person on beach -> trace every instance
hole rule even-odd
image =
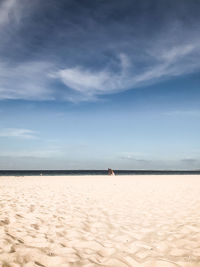
[[[113,176],[115,175],[114,171],[112,169],[108,168],[108,175]]]

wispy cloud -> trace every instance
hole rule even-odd
[[[137,154],[129,152],[125,152],[127,153],[121,153],[123,154],[119,156],[119,160],[120,159],[127,161],[134,161],[140,163],[144,163],[147,162],[145,163],[149,162],[148,163],[152,161],[148,159],[150,158],[146,155],[142,154]]]
[[[1,152],[0,155],[1,157],[5,157],[22,158],[55,158],[63,155],[61,151],[58,149],[53,148],[55,149],[51,149],[33,150],[27,150],[13,151]]]
[[[18,27],[24,17],[26,17],[29,13],[33,11],[37,1],[30,1],[32,2],[25,0],[2,0],[0,4],[0,30],[7,30],[11,23],[13,27]]]
[[[48,72],[51,68],[51,64],[44,62],[28,62],[22,63],[15,66],[10,66],[7,64],[0,64],[0,99],[14,99],[37,100],[52,100],[53,98],[52,90],[48,85],[49,82],[47,76],[48,76]]]
[[[190,73],[200,69],[200,63],[194,55],[200,52],[200,44],[181,46],[163,51],[159,55],[160,61],[157,60],[158,54],[148,63],[150,65],[142,69],[135,70],[134,65],[127,54],[121,54],[117,55],[118,59],[115,64],[118,71],[115,71],[111,68],[107,67],[99,71],[94,70],[83,66],[78,66],[71,68],[65,68],[55,71],[58,68],[57,63],[42,62],[28,62],[20,64],[12,68],[6,64],[0,64],[0,99],[14,99],[37,100],[52,100],[59,99],[58,90],[54,83],[54,80],[63,84],[66,88],[62,95],[64,99],[72,101],[88,101],[96,99],[100,96],[109,94],[113,94],[159,82],[161,80]]]
[[[38,137],[36,132],[28,129],[12,128],[5,128],[0,130],[0,137],[12,137],[26,139],[33,139]]]
[[[182,159],[181,162],[184,163],[189,164],[193,164],[198,162],[198,159],[192,158],[184,158],[186,159]]]
[[[96,96],[106,94],[116,93],[122,90],[124,90],[124,86],[126,86],[125,81],[127,77],[127,71],[130,63],[128,58],[125,54],[121,54],[118,56],[119,62],[119,66],[120,72],[114,72],[108,68],[100,71],[95,71],[78,66],[79,67],[62,69],[56,72],[51,75],[52,78],[60,79],[63,84],[69,88],[80,94],[79,96],[84,100],[84,98],[90,100],[95,98]],[[77,95],[74,95],[75,99],[76,99]]]
[[[172,111],[165,112],[164,115],[171,116],[181,116],[198,117],[199,119],[200,115],[200,110],[170,110]]]
[[[192,44],[181,45],[167,49],[161,52],[158,49],[156,56],[150,60],[146,68],[135,70],[133,63],[129,60],[129,56],[125,54],[121,54],[118,56],[119,60],[119,66],[120,71],[116,71],[106,68],[99,71],[94,71],[90,69],[79,66],[72,68],[66,68],[58,71],[51,77],[59,79],[67,87],[72,89],[82,95],[83,99],[85,98],[89,100],[98,96],[103,95],[116,93],[159,82],[161,80],[194,72],[200,69],[200,63],[194,55],[200,54],[200,42]],[[73,96],[76,100],[76,95]]]
[[[167,14],[159,17],[159,27],[154,22],[157,8],[149,17],[140,2],[134,3],[138,12],[132,14],[131,0],[126,9],[124,4],[102,4],[102,8],[97,9],[93,17],[89,11],[92,6],[87,9],[76,3],[74,7],[65,6],[70,1],[52,1],[48,4],[42,1],[10,0],[3,0],[0,5],[0,31],[3,41],[0,47],[0,99],[51,100],[61,99],[71,101],[88,101],[100,99],[104,95],[117,93],[160,82],[162,80],[195,72],[200,70],[200,57],[199,18],[191,19],[198,8],[183,1],[182,10],[175,2],[174,7],[177,12],[176,17],[172,16],[173,11],[157,5],[160,14]],[[115,9],[120,11],[121,19],[118,24],[114,17],[107,14],[112,14]],[[188,28],[183,17],[191,20],[191,26]],[[105,19],[101,20],[104,13]]]
[[[14,15],[15,18],[15,14],[17,7],[18,0],[3,0],[1,4],[0,5],[0,26],[2,26],[9,22],[10,18]]]

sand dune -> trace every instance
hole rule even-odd
[[[103,176],[96,176],[66,177],[62,176],[22,177],[0,177],[0,266],[5,267],[42,267],[63,267],[74,266],[95,267],[99,266],[112,267],[136,267],[141,266],[164,267],[181,266],[185,267],[200,266],[200,176],[176,176],[117,176],[113,177]]]

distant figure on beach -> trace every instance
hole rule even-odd
[[[112,169],[108,168],[108,175],[113,176],[115,175],[114,171]]]

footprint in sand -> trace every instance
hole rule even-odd
[[[0,226],[8,225],[10,222],[8,218],[4,218],[6,219],[0,220]]]
[[[34,212],[35,208],[35,206],[34,205],[30,205],[29,210],[29,212]]]
[[[31,224],[31,228],[32,226],[35,230],[39,230],[40,226],[39,228],[38,224]]]

